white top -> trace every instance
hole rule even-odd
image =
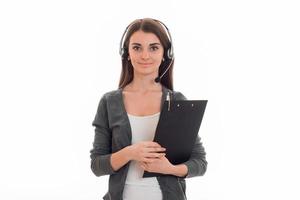
[[[138,199],[149,200],[162,200],[162,193],[158,182],[156,177],[142,178],[144,170],[138,165],[137,161],[130,161],[129,168],[124,188],[123,195],[123,200],[134,200]],[[146,116],[136,116],[127,114],[129,119],[131,128],[132,136],[132,144],[142,141],[153,141],[154,136],[157,125],[159,119],[160,113],[155,114]]]

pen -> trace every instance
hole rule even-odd
[[[168,91],[167,95],[167,99],[166,99],[168,102],[168,111],[170,111],[170,95]]]

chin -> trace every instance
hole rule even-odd
[[[144,73],[154,72],[158,70],[158,68],[152,66],[148,67],[139,66],[135,68],[135,70],[141,73],[145,72]]]
[[[157,74],[157,70],[153,69],[140,69],[136,70],[136,72],[142,75],[146,75]]]

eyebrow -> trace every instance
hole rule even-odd
[[[148,46],[161,45],[160,43],[159,43],[152,43]],[[134,45],[141,46],[141,44],[139,43],[133,43],[130,45]]]

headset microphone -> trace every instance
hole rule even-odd
[[[161,78],[160,77],[156,77],[158,78],[155,78],[155,82],[157,83],[160,82]]]
[[[168,71],[172,64],[174,60],[174,58],[172,58],[170,64],[169,65],[162,75],[157,77],[156,79],[155,77],[155,82],[157,83],[161,81],[161,79],[167,71]]]

